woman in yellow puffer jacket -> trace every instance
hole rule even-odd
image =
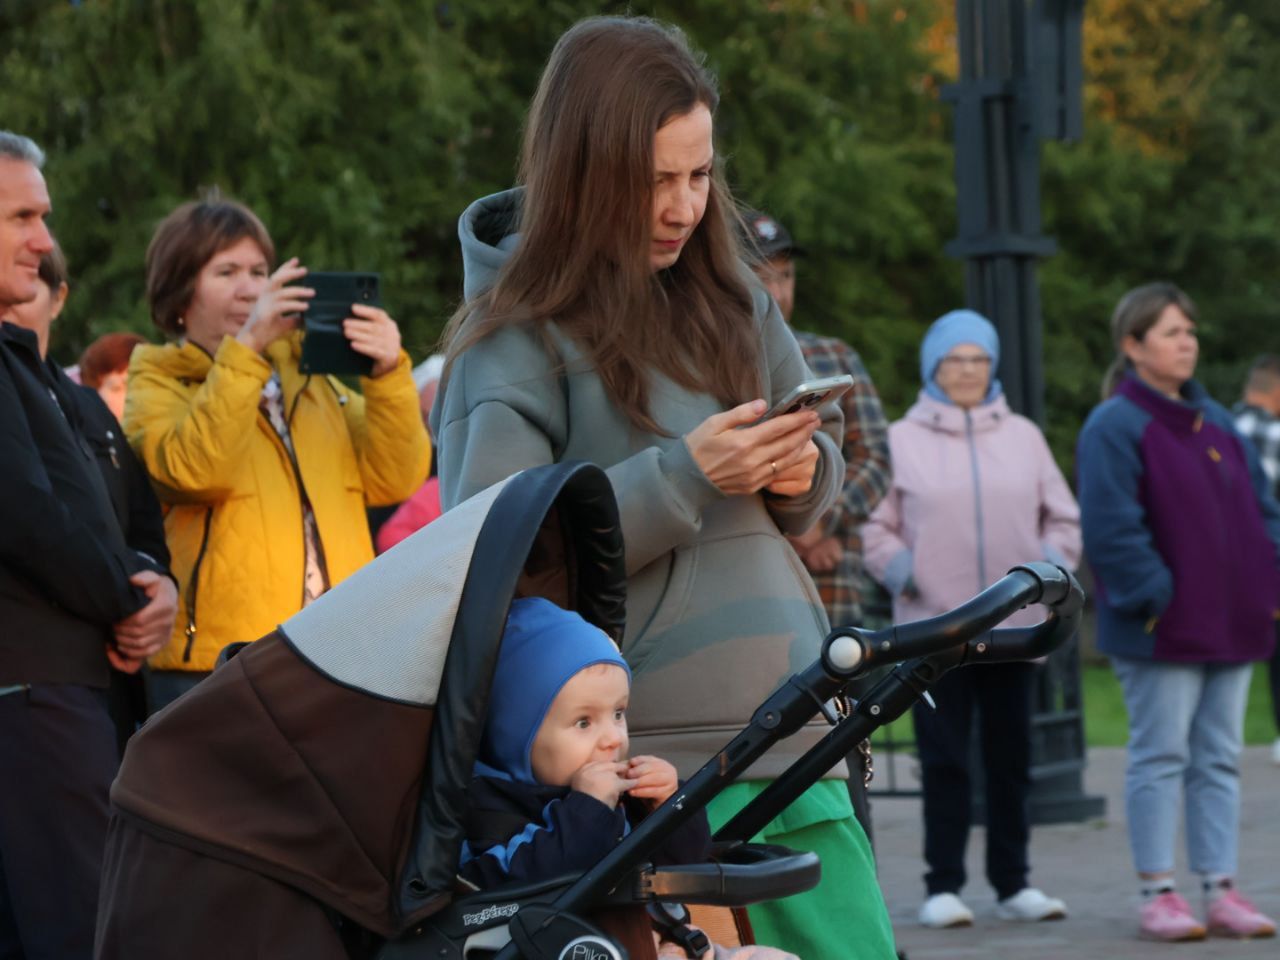
[[[382,309],[356,304],[343,329],[354,350],[371,358],[374,366],[357,394],[332,377],[299,370],[302,337],[296,326],[313,292],[304,286],[306,271],[294,257],[272,272],[275,250],[265,227],[247,207],[216,195],[179,207],[159,225],[147,253],[147,293],[154,323],[177,343],[136,348],[131,360],[124,429],[164,505],[166,534],[181,601],[170,643],[152,659],[148,701],[154,711],[207,676],[223,646],[260,637],[374,557],[365,508],[405,500],[426,479],[431,453],[407,354],[401,349],[398,326]]]

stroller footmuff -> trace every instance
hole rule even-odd
[[[508,607],[516,594],[545,596],[620,639],[624,620],[625,568],[616,504],[606,474],[590,464],[570,463],[528,470],[476,496],[362,569],[261,640],[244,648],[192,691],[153,718],[131,743],[111,795],[114,809],[105,858],[97,943],[99,958],[277,956],[327,960],[346,958],[615,957],[653,955],[645,904],[686,902],[739,905],[809,890],[819,879],[817,856],[744,842],[876,727],[902,713],[941,671],[974,660],[1039,655],[1070,633],[1079,609],[1079,587],[1059,569],[1043,564],[1020,568],[953,616],[876,633],[834,630],[816,664],[787,681],[757,710],[748,727],[586,873],[531,886],[467,892],[456,880],[470,784]],[[774,744],[810,720],[868,665],[916,657],[875,688],[829,735],[719,833],[712,863],[654,868],[646,857]],[[1008,613],[1029,602],[1052,604],[1055,614],[1038,629],[990,632]]]

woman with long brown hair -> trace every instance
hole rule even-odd
[[[627,550],[629,626],[622,650],[635,675],[629,711],[633,749],[669,758],[686,777],[717,752],[779,683],[816,656],[827,625],[820,599],[783,535],[805,531],[829,507],[841,487],[840,414],[835,405],[756,422],[767,408],[808,375],[801,353],[775,306],[741,262],[731,228],[733,204],[719,177],[713,143],[715,81],[676,30],[643,18],[593,18],[570,28],[552,52],[528,116],[518,189],[476,201],[461,217],[466,300],[446,330],[447,368],[432,416],[445,509],[525,467],[582,458],[606,467],[618,497]],[[840,770],[805,794],[763,832],[768,839],[823,854],[824,882],[811,893],[751,909],[757,938],[807,957],[893,957],[892,936],[865,837],[854,819]],[[816,727],[790,738],[717,799],[709,814],[721,823],[819,736]]]

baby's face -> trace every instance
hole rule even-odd
[[[596,761],[618,761],[626,757],[629,743],[625,713],[629,698],[629,685],[627,673],[617,665],[604,663],[590,666],[578,672],[561,688],[546,715],[533,742],[530,757],[533,774],[539,783],[555,786],[568,786],[576,772],[588,763]]]

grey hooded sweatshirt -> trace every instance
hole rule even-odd
[[[655,371],[650,390],[651,414],[672,436],[641,433],[613,404],[580,347],[552,325],[550,332],[561,358],[550,357],[537,335],[524,328],[505,328],[473,346],[457,359],[435,402],[430,421],[438,450],[442,505],[447,510],[516,471],[548,463],[581,458],[604,467],[617,495],[624,534],[628,577],[627,626],[622,650],[634,673],[630,710],[631,753],[664,756],[686,777],[715,755],[748,721],[755,708],[792,673],[814,661],[828,626],[812,581],[783,535],[806,531],[837,498],[844,473],[839,445],[844,423],[837,404],[821,408],[822,426],[814,439],[821,453],[811,491],[797,498],[724,495],[697,467],[682,437],[724,406],[710,395],[689,392]],[[513,230],[521,192],[512,190],[475,201],[462,215],[459,228],[465,265],[465,295],[470,301],[491,286],[518,239]],[[754,291],[765,400],[772,404],[810,375],[796,342],[767,292]],[[773,778],[826,730],[815,724],[774,748],[747,775],[752,778]]]

